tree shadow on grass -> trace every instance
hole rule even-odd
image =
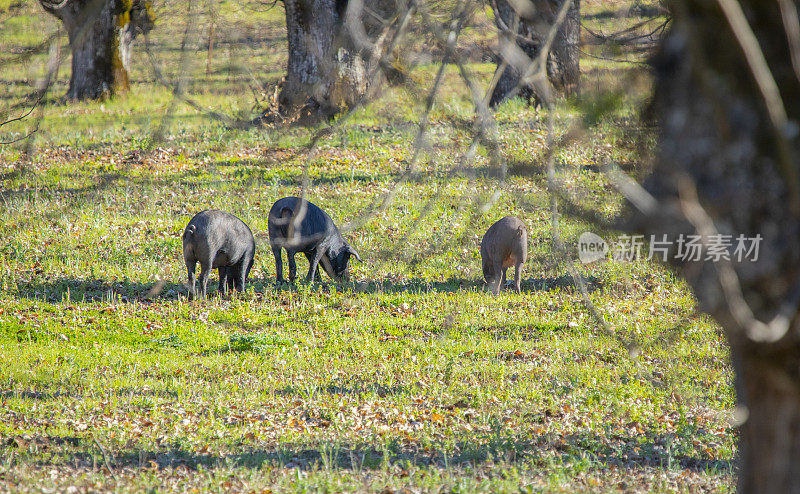
[[[87,437],[33,436],[13,436],[3,441],[2,447],[23,450],[33,443],[41,456],[31,458],[32,462],[41,467],[63,466],[93,468],[101,454],[108,457],[108,465],[113,472],[127,469],[185,468],[189,470],[235,467],[256,470],[269,466],[276,468],[295,468],[302,471],[313,471],[323,468],[335,471],[373,472],[394,466],[445,469],[471,469],[503,463],[517,467],[531,465],[546,468],[555,462],[566,465],[579,464],[605,471],[610,467],[632,472],[647,468],[690,471],[699,473],[728,475],[735,473],[735,461],[717,458],[685,448],[672,448],[678,442],[676,434],[647,432],[634,435],[604,435],[593,432],[566,435],[548,434],[534,434],[523,437],[499,428],[483,435],[440,448],[436,444],[423,446],[412,440],[392,439],[381,449],[365,443],[327,441],[314,445],[285,443],[269,448],[257,447],[255,439],[244,437],[236,442],[234,453],[214,454],[165,445],[156,451],[136,448],[100,451],[98,445],[103,439],[95,433],[99,442]],[[57,461],[68,457],[69,465]]]
[[[628,18],[641,18],[650,17],[667,16],[668,12],[664,7],[656,3],[649,5],[643,3],[635,2],[633,6],[628,8],[610,9],[605,9],[592,14],[585,14],[582,16],[584,20],[602,20]]]
[[[452,293],[465,290],[482,292],[487,290],[486,283],[482,280],[459,278],[451,278],[441,281],[431,281],[419,278],[411,278],[398,282],[394,282],[389,280],[357,282],[352,284],[353,291],[365,293],[420,293],[441,292]],[[574,282],[571,276],[564,275],[557,277],[543,277],[522,279],[520,288],[522,293],[558,290],[575,290]],[[589,291],[594,291],[602,288],[602,283],[597,277],[585,277],[584,281]],[[506,286],[502,287],[502,291],[513,293],[512,281],[508,281]]]
[[[60,398],[83,398],[83,395],[73,393],[69,391],[48,391],[26,390],[0,390],[0,400],[10,400],[10,399],[43,401],[56,400]],[[172,390],[147,388],[147,389],[127,387],[118,388],[112,393],[117,396],[131,396],[173,398],[178,398],[179,394]]]
[[[146,283],[127,281],[110,281],[97,278],[80,278],[62,277],[49,280],[17,280],[15,295],[19,298],[52,302],[107,302],[120,303],[137,302],[146,303],[157,300],[176,300],[189,294],[185,284],[165,281]],[[486,283],[474,279],[452,278],[441,281],[432,281],[419,278],[412,278],[401,281],[383,280],[365,280],[353,282],[339,283],[328,280],[307,285],[304,280],[293,284],[286,282],[278,284],[270,277],[249,279],[247,287],[254,291],[257,297],[273,291],[280,292],[286,291],[297,292],[304,289],[328,291],[335,290],[366,294],[385,293],[401,294],[456,293],[462,291],[486,291]],[[572,277],[564,275],[559,277],[523,279],[520,290],[524,293],[558,290],[575,290]],[[589,291],[594,291],[602,288],[602,282],[593,276],[584,279]],[[219,297],[218,282],[212,277],[208,286],[208,299]],[[502,290],[513,295],[513,288],[508,283]]]
[[[418,390],[411,387],[402,385],[390,385],[361,378],[360,376],[353,376],[346,379],[337,378],[330,380],[327,384],[307,386],[288,385],[275,391],[276,394],[282,396],[297,396],[302,397],[319,393],[333,395],[353,396],[374,395],[381,397],[406,394],[410,394]]]
[[[529,341],[533,341],[548,335],[560,332],[566,332],[571,330],[567,324],[545,323],[534,323],[522,325],[502,324],[473,326],[472,330],[479,333],[489,333],[496,339],[500,340],[513,339],[520,339]],[[524,360],[528,357],[521,356],[520,359]],[[517,360],[512,355],[511,360]]]
[[[57,399],[63,397],[67,397],[72,396],[72,393],[58,391],[54,392],[46,391],[36,391],[24,390],[20,391],[10,390],[0,391],[0,399],[5,400],[12,399],[31,400],[44,401]]]
[[[125,303],[137,302],[146,303],[158,300],[170,300],[187,299],[189,293],[187,284],[183,282],[165,281],[157,281],[145,283],[130,281],[113,281],[97,278],[60,277],[51,279],[15,280],[16,290],[14,294],[17,298],[33,300],[42,300],[50,302],[102,302]],[[290,287],[276,287],[274,281],[250,277],[245,288],[253,289],[257,296],[273,290],[280,291]],[[218,290],[219,284],[215,269],[209,280],[206,300],[212,301],[222,297]],[[297,286],[292,286],[292,291],[298,291]],[[204,303],[199,298],[195,303]],[[36,275],[42,275],[37,271]]]
[[[180,294],[186,295],[187,290],[183,283],[176,283],[161,281],[150,283],[143,283],[127,281],[111,281],[95,278],[78,279],[78,278],[63,277],[49,280],[16,281],[17,297],[34,300],[44,300],[50,302],[120,302],[124,303],[138,301],[144,303],[157,299],[177,300]]]

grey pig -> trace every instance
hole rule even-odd
[[[484,278],[490,289],[495,295],[499,294],[501,285],[506,283],[506,269],[515,266],[515,291],[520,294],[521,270],[527,258],[527,233],[524,223],[515,216],[507,216],[492,224],[481,239],[481,249],[482,267]]]
[[[244,290],[247,277],[252,267],[255,253],[255,240],[250,228],[235,215],[219,210],[205,210],[196,214],[189,222],[183,234],[183,254],[188,273],[188,280],[190,287],[190,298],[197,297],[195,269],[197,261],[201,266],[200,281],[202,296],[206,297],[209,274],[212,269],[219,268],[219,292],[225,295],[229,289]]]
[[[348,261],[352,255],[361,262],[359,254],[348,244],[328,214],[320,208],[309,201],[296,197],[286,197],[276,201],[269,212],[268,227],[270,242],[275,259],[277,282],[284,282],[281,248],[286,249],[289,265],[289,280],[294,283],[297,269],[295,259],[296,253],[302,252],[309,261],[308,281],[321,279],[318,269],[319,264],[332,279],[339,281],[347,278]]]

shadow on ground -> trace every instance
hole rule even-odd
[[[112,302],[117,303],[140,302],[145,303],[156,300],[176,300],[187,295],[186,284],[162,281],[143,283],[127,281],[111,281],[94,278],[83,279],[64,277],[48,280],[16,281],[15,297],[52,302]],[[363,280],[343,283],[325,282],[308,285],[304,280],[293,284],[286,282],[277,284],[272,277],[249,279],[248,289],[252,289],[258,298],[271,291],[286,291],[297,292],[305,289],[326,291],[336,290],[370,294],[379,293],[453,293],[461,291],[485,291],[485,283],[474,279],[452,278],[441,281],[431,281],[418,278],[411,278],[400,281],[382,280]],[[558,290],[574,290],[575,286],[571,277],[566,275],[557,277],[524,279],[521,284],[522,293]],[[594,277],[586,277],[584,281],[589,291],[602,289],[602,282]],[[217,290],[218,284],[213,276],[208,286],[209,299],[219,298]],[[503,290],[513,294],[512,286],[508,285]]]
[[[412,441],[392,440],[383,450],[364,444],[326,442],[315,446],[286,443],[267,448],[255,447],[250,439],[240,439],[233,449],[238,452],[223,454],[211,454],[166,446],[157,450],[140,449],[100,450],[99,441],[85,437],[35,436],[15,436],[4,439],[0,445],[0,451],[9,454],[13,449],[21,459],[30,454],[32,462],[42,467],[62,466],[92,469],[100,456],[107,456],[109,469],[119,472],[126,469],[185,468],[191,470],[233,466],[255,470],[270,466],[277,468],[296,468],[302,471],[313,471],[321,468],[364,472],[381,470],[395,465],[440,468],[477,468],[501,461],[518,467],[527,464],[540,465],[544,468],[553,461],[555,455],[560,463],[588,462],[604,470],[612,466],[623,469],[655,468],[678,469],[710,474],[732,474],[735,469],[735,461],[711,458],[702,453],[677,452],[670,446],[676,443],[676,434],[647,432],[635,435],[603,435],[596,433],[586,433],[566,435],[543,434],[521,437],[512,434],[498,426],[494,432],[449,446],[446,452],[436,447],[423,447]]]
[[[441,281],[432,281],[419,278],[408,278],[399,281],[385,280],[362,280],[340,284],[329,283],[315,284],[313,285],[324,290],[332,289],[350,290],[357,293],[426,293],[437,292],[452,293],[460,291],[486,291],[486,285],[483,280],[460,278],[451,278]],[[571,276],[565,275],[557,277],[528,278],[521,281],[521,289],[522,293],[557,290],[571,290],[575,288],[574,282]],[[602,288],[602,281],[595,277],[585,277],[584,281],[589,291],[594,291]],[[299,287],[305,285],[305,281],[294,284],[287,283],[275,285],[275,289],[297,291]],[[511,282],[509,281],[502,291],[513,293]],[[270,279],[265,279],[265,286],[270,285]]]
[[[152,283],[142,283],[126,281],[111,281],[94,278],[81,279],[65,277],[48,280],[16,281],[17,295],[20,298],[53,302],[119,302],[124,303],[137,301],[146,302],[158,299],[175,300],[181,295],[187,295],[187,290],[184,284],[160,281]]]
[[[54,400],[62,398],[73,398],[82,399],[84,395],[73,393],[69,391],[53,391],[19,390],[0,390],[0,400],[18,399],[22,400],[41,401],[45,401]],[[173,390],[165,389],[142,388],[122,387],[113,391],[114,396],[143,396],[169,398],[178,398],[179,394]]]

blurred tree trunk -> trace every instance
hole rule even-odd
[[[67,98],[76,100],[95,99],[123,92],[129,89],[128,67],[130,60],[130,45],[136,34],[151,30],[153,20],[147,8],[145,0],[69,0],[62,2],[47,0],[39,0],[43,8],[61,20],[68,35],[72,56],[72,71]]]
[[[554,39],[548,59],[548,79],[558,92],[567,96],[578,95],[580,87],[580,51],[579,53],[581,31],[580,14],[580,0],[573,0],[565,19]],[[553,17],[557,13],[563,1],[550,2]]]
[[[278,100],[281,114],[292,114],[300,111],[325,117],[329,117],[354,104],[367,91],[367,74],[366,63],[360,52],[353,48],[343,31],[345,10],[347,6],[347,0],[284,0],[286,16],[289,56],[286,75]]]
[[[494,18],[499,30],[501,62],[504,54],[503,45],[515,44],[531,61],[538,57],[551,26],[555,22],[557,15],[565,0],[532,0],[528,3],[522,2],[512,4],[507,0],[493,0]],[[580,0],[573,0],[564,21],[556,34],[547,58],[547,72],[548,80],[555,90],[566,96],[578,94],[580,83],[579,49],[580,39]],[[536,89],[528,85],[519,88],[521,74],[519,65],[511,62],[504,70],[491,96],[490,105],[496,106],[509,97],[520,95],[536,105],[541,104],[542,96],[536,94]]]
[[[739,453],[739,492],[778,493],[800,492],[800,320],[797,309],[800,293],[800,198],[798,192],[800,97],[800,67],[791,64],[800,54],[787,40],[798,18],[794,2],[727,1],[694,1],[674,0],[669,3],[674,22],[654,61],[656,85],[651,112],[658,121],[660,142],[652,176],[645,186],[661,204],[634,216],[632,227],[660,238],[665,232],[673,240],[680,234],[711,233],[714,229],[725,235],[752,237],[761,234],[758,262],[679,262],[673,258],[671,263],[693,288],[702,310],[712,315],[721,325],[730,344],[741,423]],[[784,319],[782,334],[779,313]]]

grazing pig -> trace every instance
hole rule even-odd
[[[255,240],[250,228],[241,220],[232,214],[218,210],[205,210],[196,214],[189,222],[183,234],[183,254],[188,273],[188,279],[190,287],[190,298],[197,297],[195,270],[197,261],[201,265],[200,281],[202,296],[206,297],[209,274],[212,269],[218,268],[220,281],[219,286],[220,293],[225,295],[229,289],[234,288],[240,292],[244,290],[247,277],[252,267],[255,253]]]
[[[524,223],[519,219],[513,216],[507,216],[491,225],[481,240],[481,249],[482,267],[484,278],[490,289],[495,295],[499,294],[501,285],[506,283],[506,269],[515,266],[515,291],[520,294],[521,270],[527,258],[527,233]]]
[[[286,197],[276,201],[269,212],[268,227],[270,242],[275,259],[277,282],[284,282],[281,248],[286,249],[289,265],[289,281],[294,282],[296,275],[295,253],[302,252],[309,260],[309,269],[306,279],[309,281],[321,279],[318,269],[319,264],[332,279],[339,281],[346,279],[348,263],[351,255],[361,261],[359,254],[348,244],[328,214],[312,203],[297,197]]]

